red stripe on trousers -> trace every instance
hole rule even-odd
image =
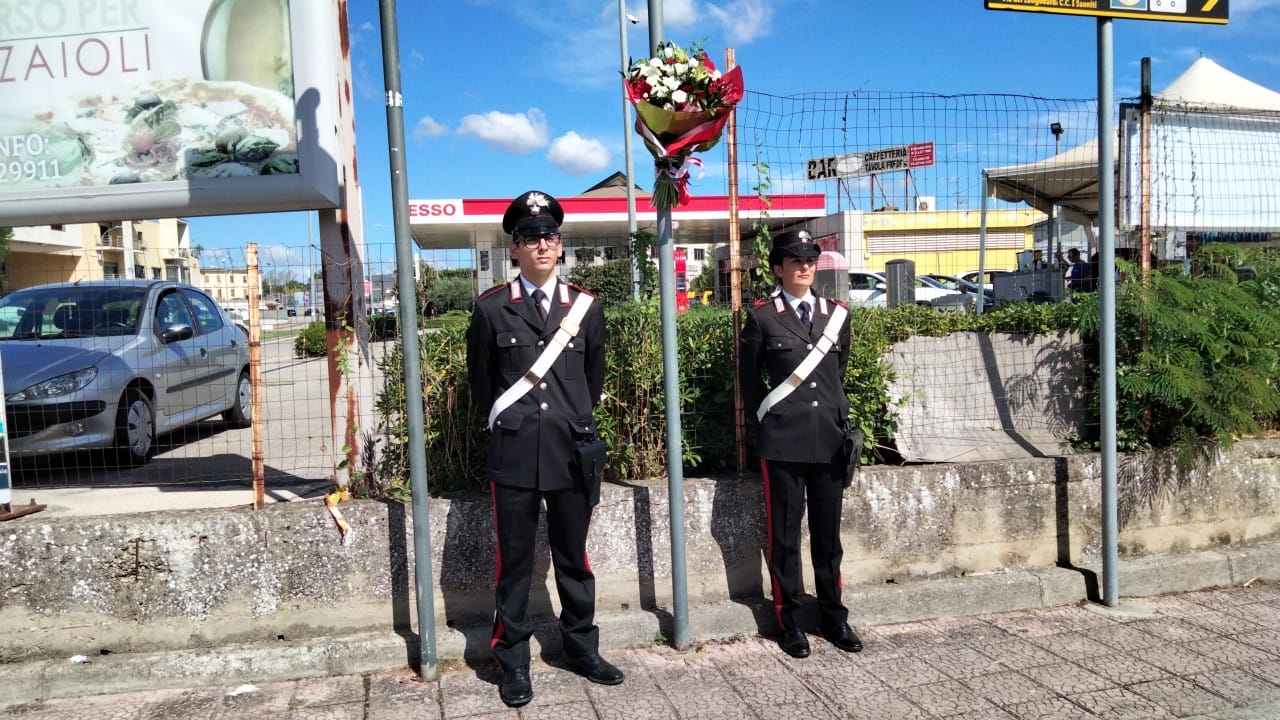
[[[772,517],[771,484],[766,459],[760,458],[763,481],[766,521],[766,560],[772,567],[773,526]],[[773,598],[773,605],[776,618],[780,627],[782,626],[781,603],[781,589],[771,570],[770,576]]]

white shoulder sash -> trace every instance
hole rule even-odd
[[[772,407],[785,398],[803,383],[838,339],[840,330],[849,314],[844,306],[834,303],[835,307],[821,337],[806,357],[795,369],[790,376],[771,391],[761,403],[757,411],[757,419],[761,421]]]
[[[538,384],[571,339],[577,335],[580,329],[580,324],[593,300],[593,296],[581,291],[567,314],[561,321],[558,329],[541,354],[526,373],[496,399],[489,413],[487,427],[492,428],[496,420],[501,414]]]

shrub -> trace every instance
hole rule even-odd
[[[630,261],[624,259],[606,262],[602,265],[587,264],[575,266],[570,272],[569,282],[585,289],[594,295],[607,306],[625,303],[632,299],[632,273]]]
[[[378,313],[371,316],[369,324],[370,340],[386,340],[396,337],[398,333],[398,327],[397,316],[387,313]]]
[[[296,336],[294,344],[294,350],[295,356],[301,358],[326,356],[327,350],[327,339],[324,321],[317,321],[311,323]]]

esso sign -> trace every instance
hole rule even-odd
[[[431,200],[419,201],[409,204],[409,217],[433,218],[462,217],[463,213],[462,199],[454,199],[450,200]]]

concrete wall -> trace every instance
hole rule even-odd
[[[345,545],[320,501],[298,501],[264,509],[204,510],[62,519],[31,516],[0,526],[0,663],[248,643],[266,644],[352,634],[406,631],[413,618],[412,521],[406,505],[364,500],[342,505],[354,531]],[[973,464],[866,468],[844,498],[845,592],[892,586],[906,591],[902,604],[858,611],[859,622],[915,620],[910,595],[926,594],[929,581],[974,580],[994,587],[1016,569],[1078,585],[1099,566],[1100,470],[1097,455]],[[1138,567],[1146,556],[1236,551],[1280,539],[1280,441],[1249,441],[1214,455],[1190,473],[1159,457],[1123,457],[1121,553],[1128,567]],[[705,636],[708,616],[717,612],[749,614],[767,631],[762,599],[767,586],[762,558],[763,514],[757,477],[685,480],[688,586],[695,638]],[[602,616],[638,618],[642,633],[669,627],[671,580],[666,484],[633,485],[607,485],[593,523],[590,551]],[[486,655],[494,565],[489,501],[479,497],[431,502],[435,603],[441,658]],[[537,567],[532,607],[543,619],[538,642],[551,645],[555,592],[545,554]],[[980,609],[999,610],[998,596]],[[1280,576],[1267,566],[1256,574]],[[1041,588],[1039,602],[1053,602]]]

